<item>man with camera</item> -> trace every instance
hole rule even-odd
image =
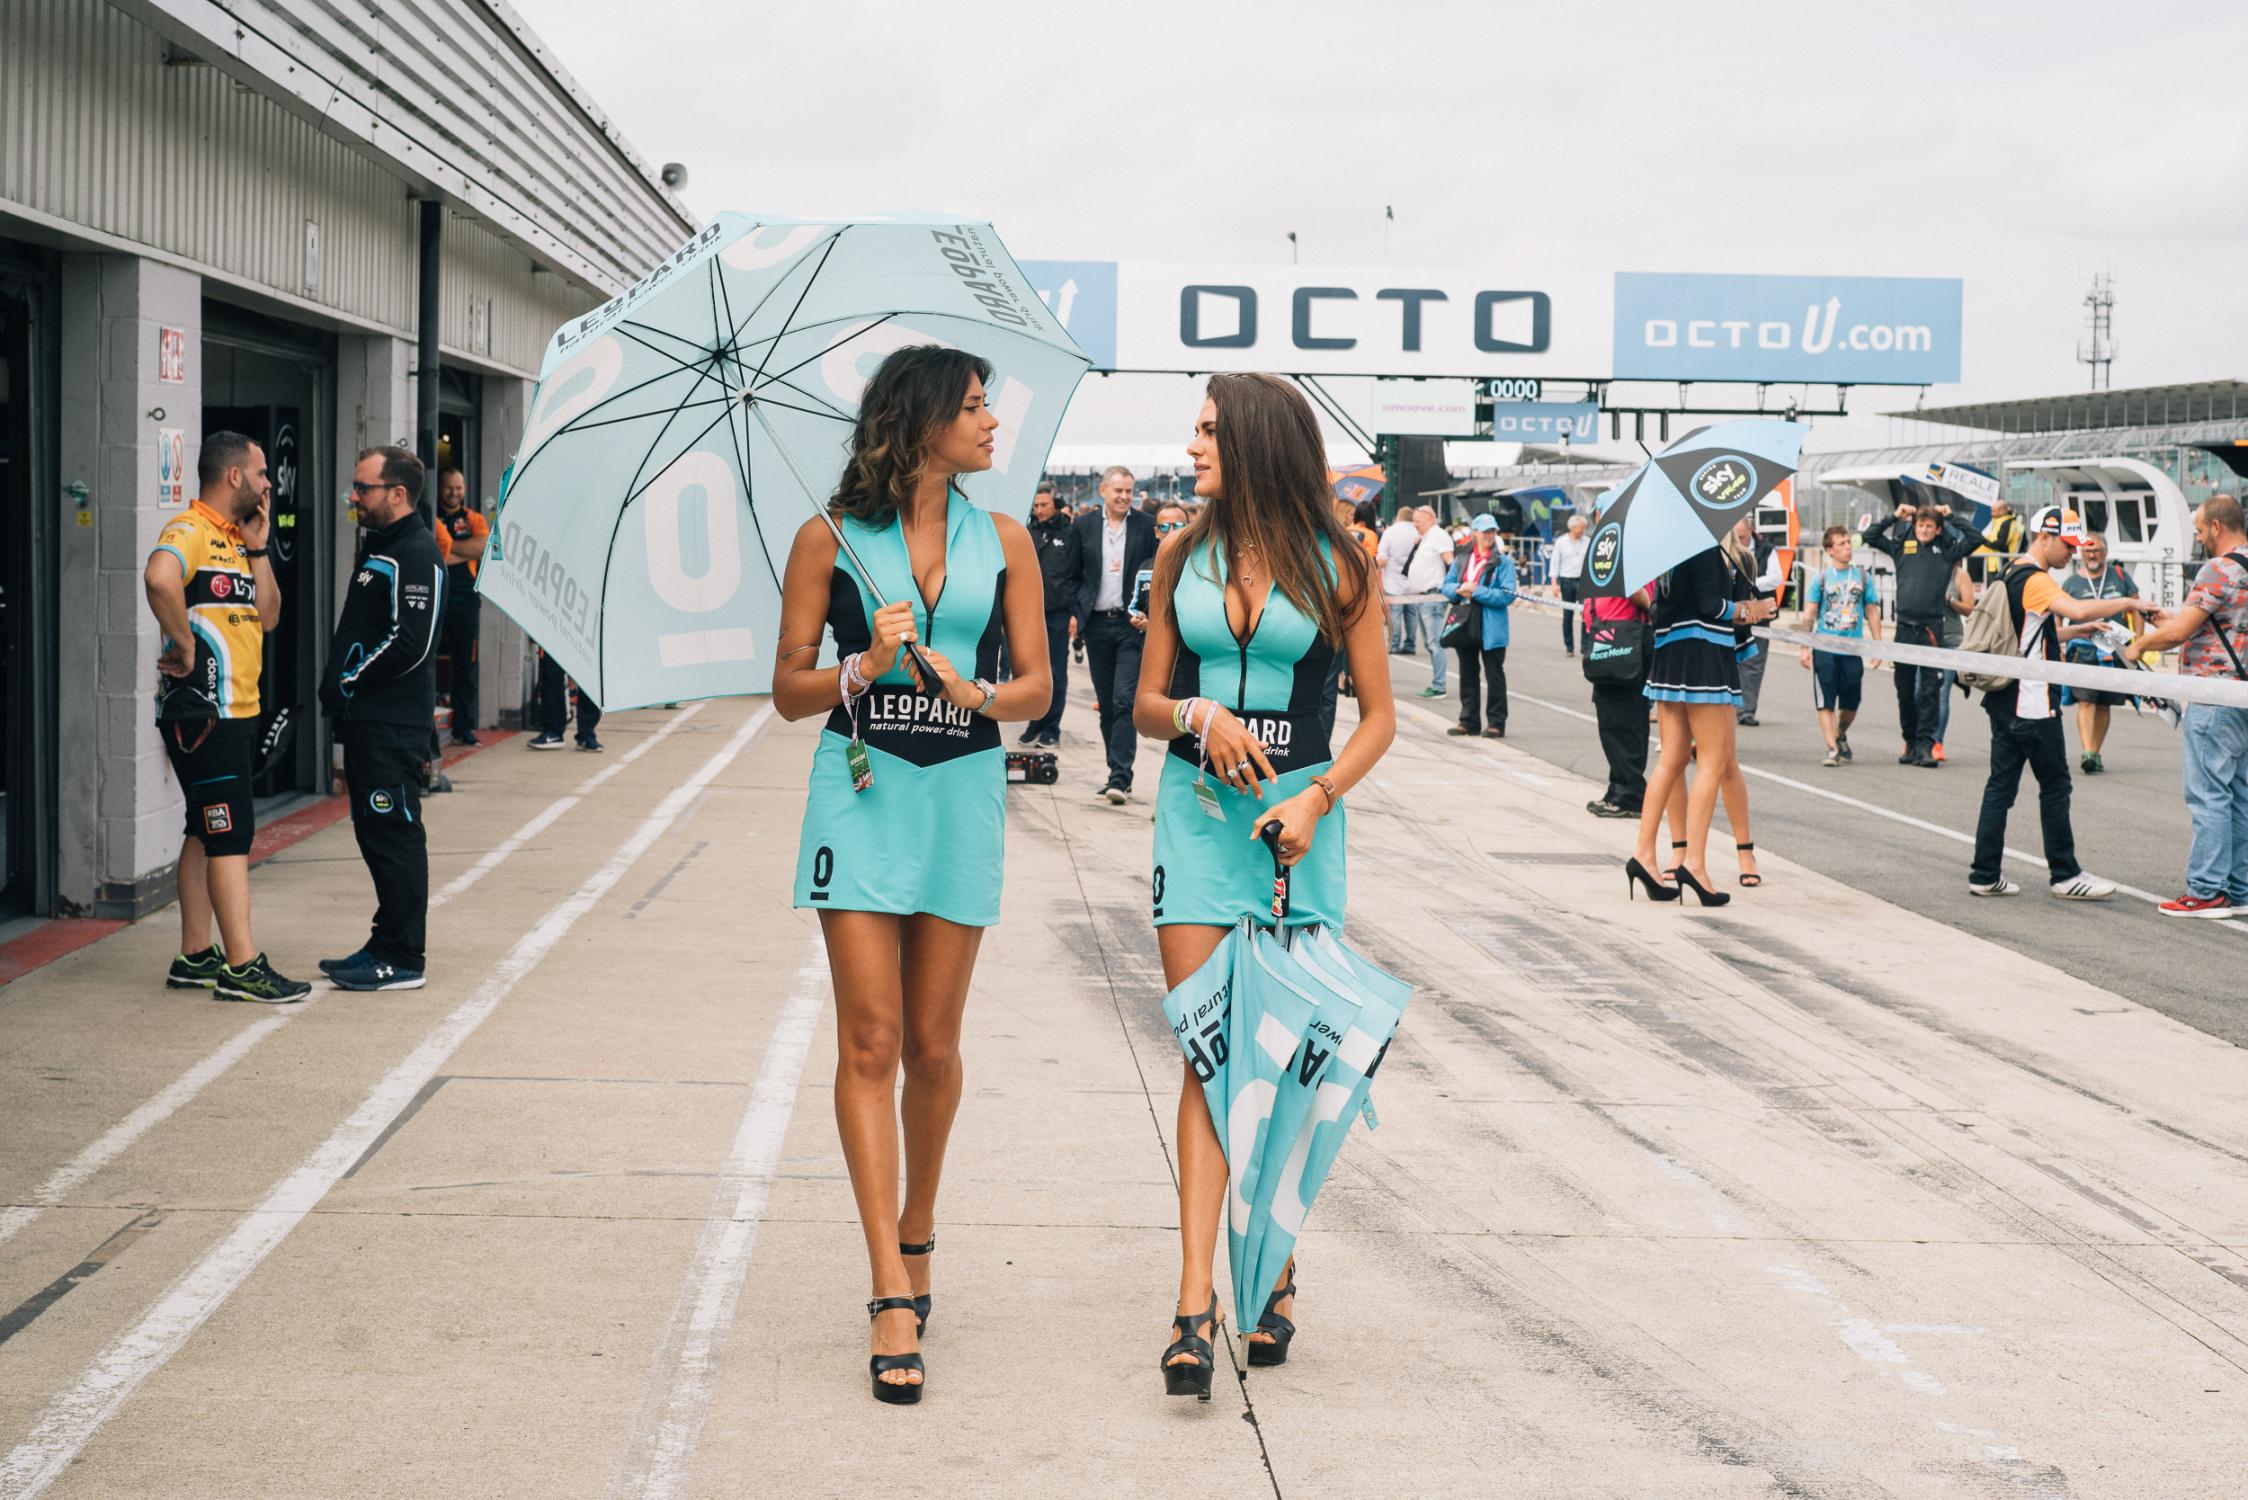
[[[1959,562],[1983,545],[1983,539],[1953,518],[1948,505],[1932,502],[1922,505],[1900,504],[1892,519],[1866,532],[1866,543],[1895,560],[1894,639],[1898,644],[1939,647],[1954,571]],[[1941,766],[1933,753],[1941,714],[1944,677],[1942,669],[1896,663],[1895,682],[1903,746],[1898,763],[1924,768]]]

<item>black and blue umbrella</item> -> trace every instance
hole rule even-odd
[[[1583,594],[1587,597],[1627,596],[1688,559],[1715,547],[1741,516],[1797,470],[1807,427],[1781,420],[1741,419],[1687,433],[1632,474],[1597,516],[1585,565]]]

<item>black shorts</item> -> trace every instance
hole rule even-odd
[[[256,825],[251,786],[259,721],[254,718],[231,719],[159,720],[158,729],[187,804],[183,834],[202,840],[206,854],[215,858],[249,854]]]

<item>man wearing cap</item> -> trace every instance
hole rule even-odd
[[[2198,703],[2185,705],[2181,728],[2186,797],[2192,826],[2185,895],[2159,904],[2163,915],[2224,919],[2248,910],[2248,708]],[[2211,559],[2197,572],[2185,601],[2158,626],[2133,639],[2125,654],[2134,660],[2145,650],[2184,646],[2178,669],[2187,676],[2248,681],[2248,530],[2238,498],[2218,493],[2202,504],[2195,515],[2197,538]]]
[[[2115,891],[2113,883],[2085,873],[2076,860],[2070,816],[2071,783],[2055,684],[2024,678],[1983,699],[1993,732],[1990,765],[1978,823],[1968,889],[1976,896],[2011,896],[2021,889],[2001,873],[2007,819],[2026,765],[2037,780],[2043,840],[2053,896],[2071,900],[2103,900]],[[2059,662],[2062,641],[2090,633],[2095,622],[2146,609],[2139,599],[2082,599],[2071,596],[2051,574],[2065,568],[2086,534],[2079,515],[2059,507],[2045,507],[2029,521],[2024,554],[1992,584],[2006,590],[2006,605],[2022,657]]]

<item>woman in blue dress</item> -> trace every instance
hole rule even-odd
[[[1279,858],[1294,869],[1289,924],[1342,925],[1346,903],[1343,798],[1385,752],[1396,732],[1381,595],[1366,558],[1335,517],[1319,426],[1305,398],[1288,382],[1264,373],[1213,376],[1188,449],[1203,507],[1157,554],[1134,721],[1141,734],[1169,743],[1156,806],[1152,913],[1168,985],[1177,986],[1199,968],[1242,915],[1270,916],[1273,856],[1259,837],[1266,824],[1278,824]],[[1183,1060],[1177,1122],[1182,1262],[1173,1342],[1161,1357],[1167,1392],[1207,1396],[1214,1367],[1214,1257],[1228,1168],[1198,1080]],[[1273,1289],[1249,1352],[1253,1365],[1280,1364],[1293,1337],[1293,1261]],[[1332,754],[1321,702],[1330,667],[1340,651],[1356,686],[1360,720],[1339,754]]]
[[[1040,572],[1027,530],[1015,519],[976,508],[952,484],[956,475],[990,468],[997,419],[985,402],[989,363],[961,351],[919,345],[891,353],[867,386],[829,516],[852,544],[843,551],[825,519],[809,521],[797,532],[785,577],[773,702],[787,720],[826,715],[812,765],[797,866],[794,905],[818,911],[833,977],[839,1042],[834,1107],[870,1261],[873,1395],[894,1405],[918,1402],[925,1374],[917,1343],[929,1311],[936,1192],[963,1078],[958,1046],[963,1010],[983,928],[997,921],[1002,878],[1005,774],[999,722],[1027,722],[1047,710],[1050,688]],[[1017,669],[1011,681],[994,686],[1002,638]],[[819,666],[821,638],[833,633],[840,663]],[[907,646],[917,646],[935,680],[926,683]],[[906,1192],[900,1205],[901,1116]],[[902,1104],[892,1108],[902,1063]]]

